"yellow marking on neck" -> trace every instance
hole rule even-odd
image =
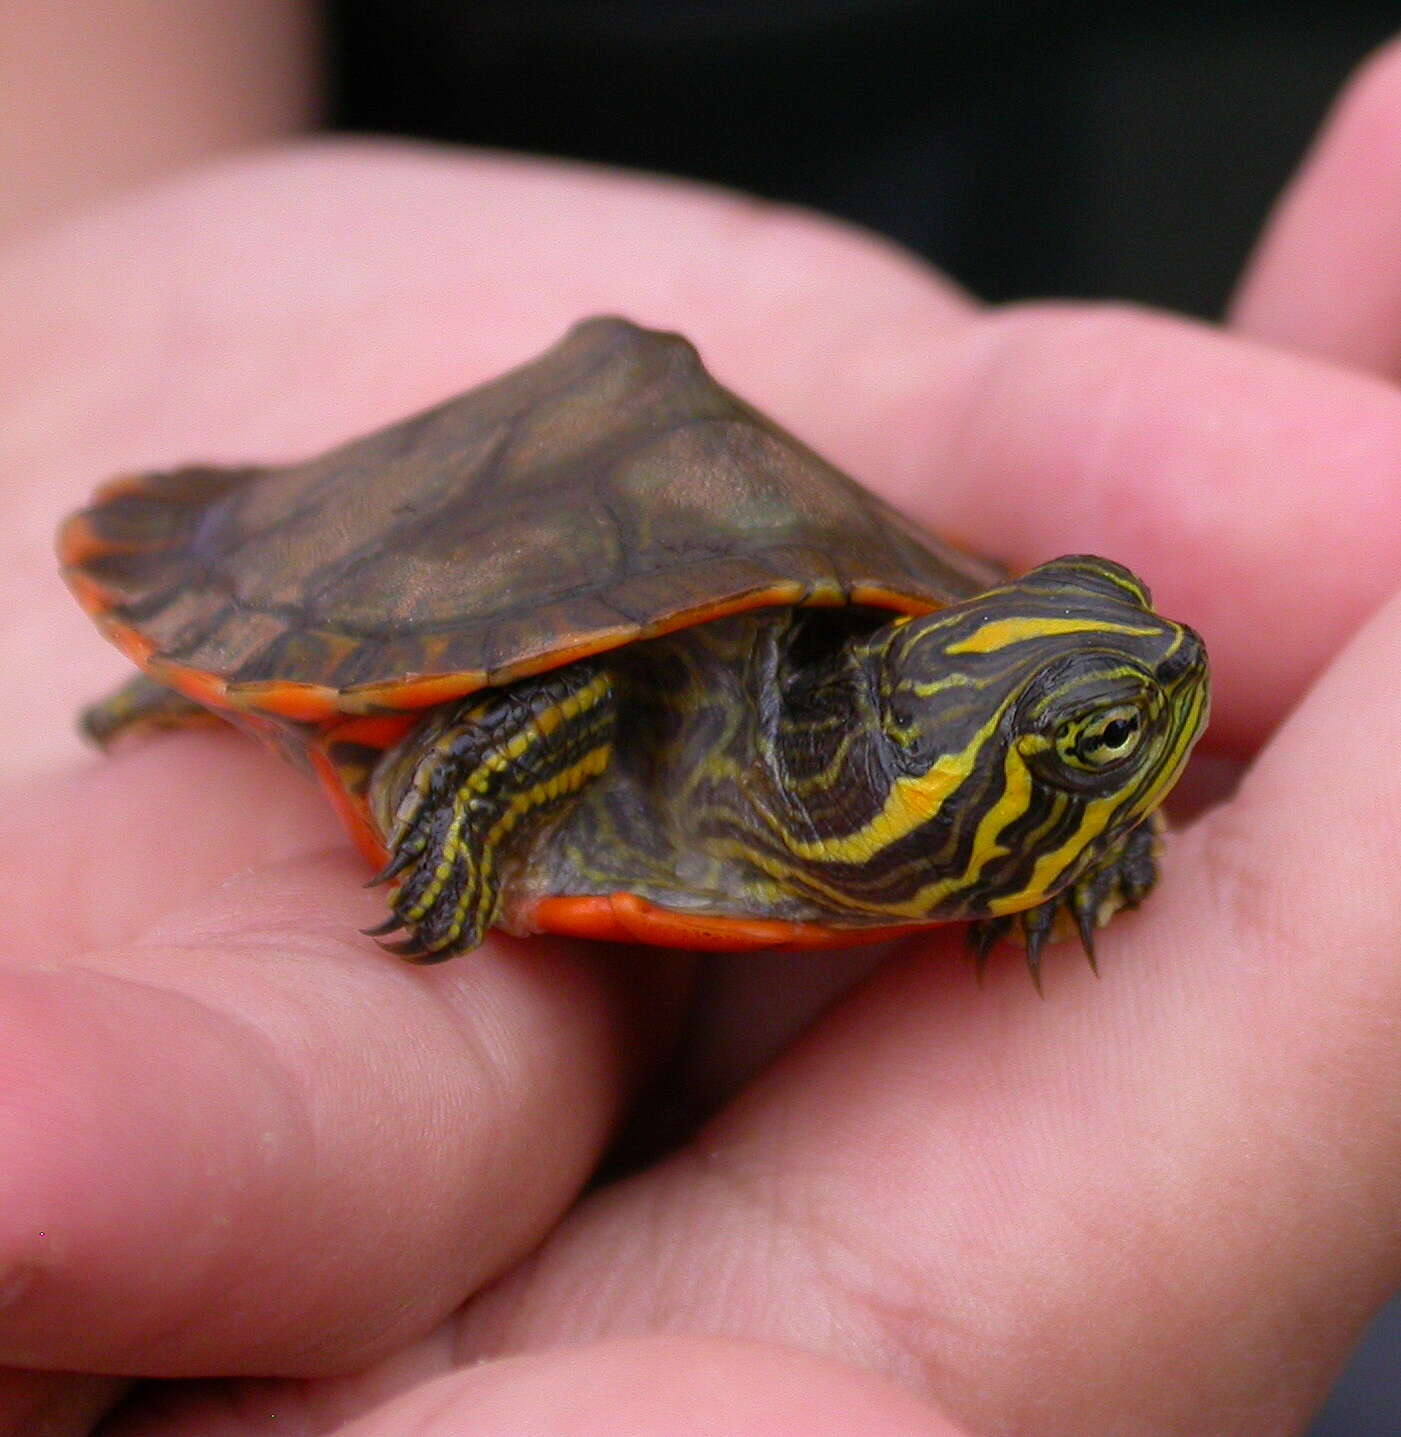
[[[832,757],[822,770],[801,779],[789,779],[788,789],[791,794],[800,797],[831,790],[846,764],[857,735],[853,732],[847,732],[840,740]]]
[[[1018,911],[1042,902],[1064,873],[1103,833],[1112,820],[1127,820],[1130,827],[1144,820],[1157,809],[1180,775],[1187,759],[1202,701],[1198,694],[1187,715],[1177,742],[1171,751],[1163,755],[1153,777],[1144,785],[1137,799],[1125,809],[1123,792],[1087,802],[1077,831],[1059,847],[1042,854],[1037,860],[1027,884],[1019,893],[1006,895],[990,904],[989,913],[994,916]],[[969,878],[975,882],[982,866],[981,862],[971,867]],[[980,853],[984,830],[981,825],[973,853]]]
[[[840,908],[863,915],[941,921],[936,910],[976,885],[989,862],[1011,851],[997,840],[999,834],[1028,808],[1033,796],[1032,776],[1024,760],[1029,750],[1049,746],[1043,736],[1025,736],[1004,757],[1004,793],[979,822],[966,871],[928,883],[904,902],[883,903],[855,897],[802,868],[736,839],[711,845],[719,856],[742,860],[766,873],[783,893],[795,888],[823,895]],[[1132,803],[1125,807],[1123,791],[1087,802],[1075,834],[1038,858],[1024,889],[994,899],[987,910],[992,917],[1036,906],[1117,817],[1131,825],[1156,809],[1180,772],[1200,722],[1205,694],[1199,691],[1182,720],[1176,742]],[[796,858],[863,861],[930,818],[969,774],[978,748],[997,721],[996,716],[960,755],[946,757],[922,778],[898,780],[880,815],[858,833],[801,845],[775,825],[775,830]],[[924,802],[916,801],[922,785]]]
[[[1079,827],[1068,840],[1057,848],[1044,853],[1038,858],[1027,883],[1022,890],[995,899],[989,906],[989,913],[994,916],[1020,911],[1043,902],[1066,870],[1077,861],[1104,831],[1111,819],[1116,815],[1122,794],[1111,797],[1093,800],[1086,804]]]
[[[909,692],[920,698],[932,697],[948,689],[956,687],[969,687],[977,689],[985,686],[971,675],[956,670],[941,678],[930,681],[915,681],[907,680],[897,686],[897,691]]]
[[[1032,795],[1031,775],[1022,755],[1014,747],[1008,750],[1004,766],[1004,794],[980,820],[966,871],[923,886],[909,901],[891,910],[915,917],[927,917],[957,894],[976,885],[989,862],[1011,851],[996,838],[1028,808]],[[1105,827],[1122,799],[1121,794],[1090,802],[1074,835],[1059,847],[1039,857],[1027,885],[1018,892],[998,897],[987,910],[991,916],[1020,911],[1043,900],[1047,888]]]
[[[973,770],[978,755],[1002,717],[1000,708],[960,753],[941,756],[924,774],[895,778],[879,813],[867,824],[853,833],[806,842],[787,841],[787,846],[798,857],[820,861],[845,862],[866,862],[878,851],[900,840],[934,817],[944,803],[961,787]]]
[[[1008,749],[1004,762],[1004,792],[980,820],[971,849],[969,867],[962,873],[950,876],[922,887],[901,908],[913,916],[925,916],[953,895],[976,883],[988,862],[1011,851],[997,841],[997,836],[1028,808],[1032,795],[1031,775],[1024,760],[1015,745]]]
[[[838,908],[875,917],[903,913],[898,907],[862,899],[816,877],[812,871],[759,848],[741,839],[719,839],[708,844],[710,851],[722,859],[740,860],[747,866],[760,869],[772,882],[775,897],[791,896],[794,891],[820,894]]]
[[[945,652],[950,654],[995,652],[1013,644],[1049,636],[1086,632],[1100,632],[1150,638],[1160,632],[1158,627],[1138,626],[1086,619],[1064,618],[1034,618],[1024,617],[992,620],[982,625],[969,636],[946,647]]]

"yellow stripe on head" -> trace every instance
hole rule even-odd
[[[1088,862],[1156,809],[1180,772],[1205,720],[1206,658],[1198,636],[1146,608],[1148,590],[1125,568],[1085,556],[1069,556],[943,611],[877,629],[853,649],[850,662],[865,682],[853,689],[870,708],[848,733],[821,739],[805,714],[800,781],[786,790],[796,821],[773,813],[765,837],[766,860],[807,893],[845,894],[851,910],[890,917],[939,919],[999,915],[1037,906],[1074,880]]]
[[[1095,555],[1073,554],[1048,561],[1027,572],[1017,584],[1050,591],[1063,590],[1106,597],[1117,603],[1129,602],[1133,607],[1151,611],[1152,597],[1147,585],[1125,566]]]
[[[946,646],[944,652],[951,654],[991,653],[1015,644],[1043,638],[1081,633],[1100,633],[1148,638],[1161,633],[1161,626],[1137,626],[1085,618],[1033,617],[993,619],[983,624],[969,635]]]

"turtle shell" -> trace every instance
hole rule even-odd
[[[770,605],[858,603],[918,614],[978,592],[1002,576],[997,567],[930,537],[711,379],[688,341],[613,317],[582,321],[541,358],[453,400],[310,461],[280,468],[190,468],[113,480],[60,533],[60,554],[69,584],[111,638],[152,676],[215,708],[299,720],[417,709],[631,642],[724,615]]]

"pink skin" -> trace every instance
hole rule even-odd
[[[4,713],[6,940],[0,971],[0,1337],[0,1431],[87,1432],[115,1385],[76,1373],[220,1379],[142,1387],[108,1437],[537,1430],[618,1431],[597,1414],[638,1412],[637,1428],[675,1437],[704,1430],[873,1432],[1278,1434],[1304,1422],[1366,1317],[1401,1280],[1401,1096],[1394,1081],[1401,1007],[1401,600],[1401,405],[1394,352],[1358,318],[1401,308],[1401,249],[1365,239],[1380,188],[1375,135],[1401,131],[1401,52],[1369,66],[1281,211],[1243,289],[1234,333],[1125,309],[1047,304],[988,314],[897,251],[830,223],[684,186],[564,167],[368,145],[303,147],[204,172],[11,251],[0,281],[21,307],[0,417],[12,481],[0,501],[0,664],[17,699]],[[1218,668],[1214,752],[1252,761],[1240,792],[1174,836],[1161,891],[1105,934],[1098,984],[1068,948],[1051,954],[1045,1003],[1008,952],[977,989],[952,931],[905,945],[812,1023],[813,1008],[876,966],[874,955],[734,959],[691,974],[680,956],[508,939],[431,971],[392,964],[354,933],[379,912],[326,812],[287,770],[228,735],[177,736],[100,761],[79,755],[68,715],[122,671],[52,577],[52,523],[105,472],[184,459],[304,453],[488,376],[599,309],[685,329],[725,379],[921,519],[1022,564],[1074,547],[1110,553],[1149,577],[1165,610],[1205,631]],[[578,1199],[624,1110],[679,1030],[683,1101],[712,1116],[672,1156]],[[1326,236],[1352,237],[1341,296]]]
[[[56,5],[49,0],[8,0],[0,16],[0,234],[0,245],[105,197],[223,150],[265,142],[311,122],[315,111],[315,13],[308,0],[243,0],[186,7],[177,24],[164,0],[109,0],[95,7]]]

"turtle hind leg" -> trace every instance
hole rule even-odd
[[[83,709],[78,720],[80,730],[88,740],[104,751],[115,742],[134,734],[222,724],[224,720],[210,710],[142,674],[137,674],[105,698]]]
[[[383,947],[415,962],[436,962],[477,946],[500,912],[502,861],[524,849],[547,821],[558,818],[610,761],[615,709],[611,679],[606,667],[581,662],[447,707],[418,726],[380,762],[370,783],[370,806],[390,859],[375,882],[398,881],[388,922],[369,932],[376,937],[403,929],[409,937]]]

